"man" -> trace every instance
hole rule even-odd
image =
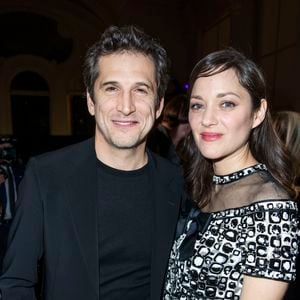
[[[164,49],[150,37],[135,27],[130,26],[121,28],[111,27],[106,30],[99,41],[89,49],[85,60],[84,77],[87,90],[87,104],[90,114],[95,116],[96,123],[95,138],[60,150],[31,159],[20,187],[17,211],[10,231],[9,246],[4,261],[3,273],[0,280],[3,300],[20,299],[35,299],[34,288],[37,282],[37,262],[41,261],[43,271],[42,298],[48,300],[136,299],[160,299],[170,250],[175,230],[181,197],[182,181],[177,169],[165,160],[154,155],[145,148],[146,136],[163,109],[163,97],[167,84],[167,57]]]

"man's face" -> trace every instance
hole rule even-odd
[[[88,94],[87,99],[87,103],[90,114],[95,116],[96,124],[96,144],[98,143],[99,149],[107,150],[143,148],[145,144],[145,139],[156,119],[160,116],[163,105],[163,99],[161,99],[159,107],[156,106],[157,88],[155,77],[155,67],[153,61],[149,57],[139,53],[125,52],[103,56],[99,60],[98,65],[100,72],[94,86],[94,99],[92,100]]]

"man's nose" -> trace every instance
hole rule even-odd
[[[117,109],[120,112],[125,115],[128,115],[134,112],[135,112],[136,108],[135,106],[135,102],[132,96],[129,92],[124,92],[120,97],[118,100]]]

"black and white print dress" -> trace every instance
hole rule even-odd
[[[298,252],[299,234],[298,211],[296,202],[287,198],[286,193],[279,188],[277,184],[272,181],[264,165],[260,164],[226,176],[214,176],[214,183],[222,186],[217,196],[219,203],[228,203],[232,207],[209,213],[204,213],[197,209],[192,209],[181,233],[175,241],[170,256],[169,263],[163,299],[168,300],[174,299],[187,300],[205,299],[209,300],[224,299],[232,299],[236,300],[240,298],[244,275],[266,278],[290,282],[295,280],[296,272],[296,257]],[[232,199],[240,196],[243,200]]]

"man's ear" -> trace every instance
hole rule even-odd
[[[95,115],[95,104],[91,97],[90,98],[90,94],[87,92],[86,91],[87,105],[89,113],[93,116]]]
[[[263,121],[266,115],[266,113],[268,105],[266,99],[261,99],[261,103],[259,108],[255,111],[253,118],[253,123],[252,128],[254,128],[260,125]]]
[[[164,104],[164,98],[161,98],[161,99],[158,106],[156,110],[156,118],[157,120],[160,116],[163,110]]]

